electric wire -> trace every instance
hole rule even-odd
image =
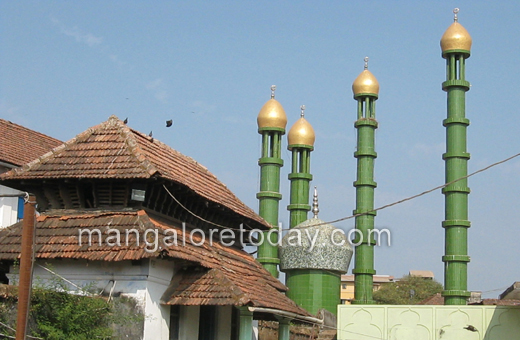
[[[367,338],[371,338],[381,340],[386,340],[388,339],[381,336],[382,337],[373,336],[366,334],[345,330],[339,329],[336,327],[324,325],[322,325],[319,327],[333,330],[335,330],[339,332],[348,333],[356,335],[364,336],[362,337]],[[306,323],[310,324],[315,325],[315,324],[309,321],[298,319],[299,322]],[[343,338],[339,337],[338,336],[338,340]]]
[[[226,226],[210,221],[196,214],[189,209],[180,202],[168,189],[164,183],[163,187],[169,195],[179,206],[185,210],[190,214],[196,218],[204,222],[217,227],[225,229],[234,230],[238,231],[243,230],[245,231],[246,229],[233,228],[233,227]]]
[[[423,196],[432,192],[446,187],[457,182],[468,178],[485,171],[491,168],[509,161],[519,156],[520,156],[520,152],[514,155],[480,169],[467,175],[446,183],[412,196],[390,203],[366,212],[356,214],[348,216],[334,220],[313,225],[316,226],[326,224],[331,224],[354,218],[360,216],[375,212],[397,205],[414,199]]]
[[[8,325],[1,322],[0,321],[0,326],[2,326],[16,333],[16,329],[13,328]],[[26,335],[27,338],[32,339],[45,340],[42,338],[36,337],[28,335]],[[15,339],[15,336],[12,336],[0,333],[0,336],[4,336],[3,337]]]
[[[503,291],[508,288],[510,287],[508,286],[504,286],[506,287],[503,287],[495,289],[484,291],[480,292],[482,293],[486,293],[498,291]]]
[[[375,212],[409,201],[446,187],[464,179],[466,179],[494,167],[507,162],[515,158],[520,156],[520,152],[514,155],[500,161],[491,164],[485,167],[447,183],[435,187],[415,195],[411,196],[405,198],[379,207],[368,211],[325,222],[314,224],[312,224],[313,227],[327,224],[331,224],[343,221]],[[186,211],[193,216],[209,224],[219,227],[234,230],[241,230],[237,228],[233,228],[221,225],[205,219],[194,213],[177,200],[173,194],[167,189],[166,185],[162,184],[164,188],[171,197]],[[279,231],[292,230],[289,228],[280,228]]]

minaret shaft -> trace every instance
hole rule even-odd
[[[292,245],[287,244],[287,239],[298,233],[304,237],[310,229],[298,229],[299,224],[312,222],[318,219],[308,220],[308,213],[311,209],[309,202],[309,184],[313,177],[310,172],[310,161],[311,153],[314,149],[315,133],[312,127],[304,117],[305,106],[301,105],[301,118],[294,123],[288,134],[288,149],[292,152],[291,171],[288,177],[290,181],[290,203],[287,207],[290,213],[290,230],[284,237],[285,245],[282,240],[281,255],[281,268],[286,274],[287,296],[299,306],[307,310],[312,314],[316,314],[320,308],[324,308],[335,314],[337,305],[340,301],[339,295],[340,279],[340,274],[335,272],[334,268],[323,270],[324,263],[317,264],[312,261],[320,257],[320,247],[326,245],[318,244],[312,252],[305,245],[305,240]]]
[[[376,186],[374,179],[374,162],[377,155],[375,151],[375,131],[378,125],[375,119],[375,105],[376,95],[363,94],[354,96],[358,103],[358,120],[354,123],[357,130],[357,151],[353,154],[357,159],[357,179],[354,183],[356,190],[356,209],[353,214],[367,213],[356,217],[355,224],[357,231],[354,244],[358,244],[355,249],[355,266],[353,270],[355,277],[355,290],[353,304],[371,304],[375,303],[372,296],[373,288],[373,275],[376,273],[374,269],[374,247],[375,243],[372,231],[374,228],[374,220],[376,213],[372,211],[374,208],[374,190]]]
[[[445,196],[445,219],[442,224],[445,230],[445,253],[443,260],[445,267],[444,289],[443,294],[446,305],[465,305],[470,293],[467,289],[467,264],[469,260],[467,242],[467,232],[470,225],[468,218],[468,195],[470,191],[467,184],[468,180],[464,178],[453,183],[444,188],[442,192]],[[445,163],[445,181],[448,183],[467,176],[467,165],[470,155],[467,151],[467,137],[466,132],[469,121],[465,116],[465,92],[469,90],[469,83],[465,79],[465,58],[469,57],[469,53],[458,51],[448,51],[442,55],[446,58],[446,71],[447,79],[443,84],[443,88],[447,93],[447,118],[442,122],[446,129],[446,152],[443,156]]]
[[[281,137],[286,130],[279,128],[260,128],[259,131],[262,135],[262,153],[258,163],[261,168],[260,175],[260,191],[257,195],[259,202],[259,215],[272,225],[277,227],[279,212],[279,202],[282,197],[280,193],[280,169],[283,165],[283,161],[281,158]],[[264,230],[263,235],[264,242],[258,247],[258,260],[273,276],[278,277],[278,271],[277,267],[279,263],[277,247],[272,245],[277,244],[278,236],[276,233],[270,233]],[[266,238],[270,237],[270,243]]]
[[[310,173],[310,152],[312,151],[312,147],[306,146],[300,146],[292,148],[292,171],[288,176],[291,183],[290,188],[290,203],[287,208],[290,212],[290,229],[306,220],[310,209],[309,200],[309,183],[312,179],[312,175]]]

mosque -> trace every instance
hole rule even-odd
[[[467,182],[469,153],[466,148],[467,141],[466,130],[470,123],[465,114],[465,94],[471,87],[466,78],[466,61],[470,56],[472,41],[470,34],[458,21],[458,9],[454,9],[454,21],[444,33],[440,42],[443,57],[446,61],[446,78],[441,87],[447,94],[447,118],[442,122],[446,129],[446,151],[442,156],[445,162],[445,183],[442,192],[445,197],[445,220],[441,223],[445,231],[444,282],[443,298],[445,306],[378,306],[373,299],[374,255],[375,240],[373,233],[375,216],[374,193],[377,185],[374,179],[374,162],[377,156],[375,149],[375,132],[378,127],[375,105],[379,92],[379,84],[376,78],[368,69],[368,58],[365,58],[365,68],[354,81],[352,87],[354,99],[357,103],[357,119],[354,124],[357,131],[357,145],[354,156],[357,160],[356,207],[353,212],[357,232],[352,242],[355,246],[354,267],[352,271],[355,282],[354,299],[351,306],[340,305],[339,288],[341,274],[347,272],[353,249],[342,243],[336,228],[318,219],[317,195],[315,191],[312,210],[314,217],[306,219],[311,208],[309,204],[310,158],[315,142],[314,130],[304,116],[305,106],[301,107],[301,118],[296,121],[288,133],[288,148],[292,153],[290,180],[290,229],[278,249],[265,244],[258,250],[258,261],[276,277],[278,266],[286,274],[287,296],[314,315],[322,308],[334,314],[338,313],[337,339],[483,339],[505,339],[494,335],[498,329],[511,335],[511,340],[520,330],[520,323],[502,324],[501,320],[520,319],[519,307],[497,308],[493,306],[466,306],[470,294],[467,284],[467,266],[469,262],[467,234],[471,225],[468,219],[468,196],[470,192]],[[288,122],[283,107],[274,98],[274,86],[270,99],[262,108],[258,116],[258,130],[262,137],[262,155],[259,161],[261,176],[259,198],[259,214],[274,226],[278,222],[280,169],[284,165],[281,156],[281,140]],[[317,243],[321,245],[310,250],[309,242],[296,246],[290,244],[291,232],[314,234],[317,229],[324,238]]]

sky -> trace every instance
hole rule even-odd
[[[445,139],[446,95],[440,87],[445,78],[445,62],[441,55],[439,39],[453,21],[453,8],[460,7],[459,21],[473,37],[472,53],[466,64],[466,78],[472,86],[466,97],[466,114],[471,122],[468,131],[469,169],[470,173],[520,152],[520,121],[517,107],[520,70],[519,1],[79,1],[0,1],[0,117],[65,141],[114,115],[129,120],[128,126],[152,136],[203,164],[251,208],[258,210],[259,169],[260,141],[255,118],[264,103],[270,98],[270,85],[277,85],[276,98],[283,106],[289,119],[287,131],[299,117],[301,104],[306,106],[306,117],[316,131],[315,148],[311,155],[312,186],[319,187],[320,219],[330,221],[351,215],[355,205],[355,181],[356,106],[350,85],[363,69],[363,57],[369,56],[369,69],[380,82],[380,94],[376,105],[377,131],[375,174],[377,184],[375,206],[382,206],[443,184]],[[520,277],[518,241],[520,234],[520,157],[469,178],[469,206],[469,244],[468,288],[494,298]],[[391,230],[391,244],[374,248],[376,273],[400,277],[412,270],[432,270],[439,281],[443,282],[444,229],[444,197],[440,190],[378,212],[375,228]],[[288,226],[288,211],[290,156],[284,136],[280,216],[281,224]],[[347,232],[354,227],[353,218],[334,225]],[[166,128],[165,121],[173,118],[173,127]]]

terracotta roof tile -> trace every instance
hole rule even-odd
[[[486,305],[508,306],[520,306],[520,300],[507,299],[503,300],[499,299],[483,299],[481,304]]]
[[[196,233],[193,238],[198,245],[190,244],[189,235],[184,235],[182,227],[149,215],[143,210],[118,212],[101,211],[93,212],[78,211],[63,215],[59,214],[53,215],[48,213],[37,217],[35,247],[35,257],[39,259],[58,259],[62,258],[83,259],[93,261],[112,261],[135,260],[160,257],[186,260],[199,267],[199,271],[187,270],[182,275],[176,276],[182,279],[164,302],[171,304],[247,305],[280,309],[304,315],[310,315],[283,294],[288,289],[261,266],[252,256],[242,250],[232,247],[227,247],[215,240],[211,244],[207,238],[203,242]],[[21,232],[22,222],[0,230],[0,260],[14,260],[19,257],[21,246]],[[148,229],[157,229],[160,248],[153,252],[147,252],[143,233]],[[88,235],[84,232],[81,246],[79,240],[79,230],[84,228],[90,230],[99,229],[102,234],[100,246],[97,234],[93,234],[91,247],[88,244]],[[119,230],[121,237],[120,246],[107,244],[108,228]],[[178,244],[166,247],[163,242],[166,235],[172,235],[171,229],[176,233]],[[126,246],[126,230],[138,229],[140,241],[138,246],[134,233],[130,231]],[[181,243],[185,238],[186,244]]]
[[[9,163],[15,166],[20,166],[31,161],[36,158],[48,152],[52,149],[64,143],[56,139],[3,119],[0,119],[0,161]]]
[[[520,305],[520,300],[511,300],[489,299],[482,299],[480,302],[471,304],[472,305],[486,305],[509,306]],[[418,303],[418,305],[444,305],[444,297],[442,297],[441,293],[438,293]]]
[[[420,305],[444,305],[444,297],[440,294],[442,293],[436,293],[436,294],[421,301],[416,304]]]
[[[204,167],[195,161],[153,138],[131,129],[115,116],[111,116],[107,121],[88,129],[60,146],[25,165],[21,168],[14,169],[0,176],[0,179],[10,181],[33,179],[60,179],[73,178],[122,179],[145,179],[156,176],[166,179],[185,186],[206,199],[226,207],[232,211],[267,227],[270,225],[241,201],[221,182]]]

